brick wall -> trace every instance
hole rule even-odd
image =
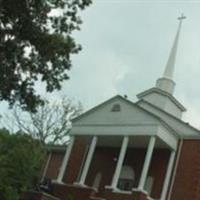
[[[91,188],[81,188],[77,186],[66,184],[68,185],[61,184],[54,184],[53,189],[53,194],[61,200],[89,200],[90,196],[92,196],[94,192],[95,191]]]
[[[102,176],[99,189],[100,196],[103,191],[104,191],[104,187],[107,185],[110,185],[112,180],[112,177],[114,173],[116,162],[114,159],[117,155],[118,156],[119,149],[115,148],[111,148],[105,147],[103,148],[97,147],[94,154],[90,167],[88,173],[88,175],[86,180],[86,184],[92,186],[93,186],[93,184],[96,174],[100,172],[102,175]]]
[[[80,168],[82,164],[84,155],[86,150],[87,150],[87,145],[88,143],[80,138],[75,138],[75,140],[68,163],[66,171],[63,178],[63,182],[68,183],[72,183],[76,182],[79,174]]]
[[[152,190],[151,196],[156,199],[159,199],[161,194],[165,177],[168,164],[169,157],[170,155],[170,151],[165,149],[158,149],[154,152],[153,156],[149,171],[149,176],[151,176],[155,177]]]
[[[106,190],[105,195],[104,193],[104,198],[107,200],[147,200],[147,196],[144,194],[140,192],[133,192],[129,194],[115,192],[109,191],[111,190]]]
[[[46,177],[53,179],[56,179],[58,175],[59,171],[60,168],[64,157],[65,151],[61,152],[61,151],[57,152],[52,152],[51,157],[48,168],[46,175]]]
[[[98,172],[102,172],[102,177],[99,189],[99,195],[102,196],[104,192],[104,187],[111,184],[112,179],[116,165],[117,162],[114,159],[118,157],[119,152],[119,148],[99,147],[97,147],[91,164],[89,170],[88,175],[86,181],[86,185],[93,186],[93,184],[95,177]],[[164,180],[167,166],[169,157],[169,151],[164,149],[156,149],[153,154],[153,156],[149,171],[149,176],[153,176],[155,178],[151,196],[155,198],[159,198],[161,193]],[[124,164],[131,166],[134,169],[135,173],[135,180],[134,187],[136,188],[138,185],[144,161],[146,150],[146,149],[129,148],[125,159]]]
[[[172,195],[170,199],[171,200],[199,200],[200,198],[200,140],[184,140],[183,143],[180,156],[174,183],[172,191]]]

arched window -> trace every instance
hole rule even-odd
[[[135,173],[132,167],[127,165],[124,165],[122,168],[119,179],[118,184],[118,189],[126,191],[131,191],[133,187],[135,178]]]
[[[98,172],[95,177],[93,184],[93,188],[99,189],[97,188],[99,188],[102,176],[102,173],[100,172]]]
[[[114,104],[112,107],[111,112],[120,112],[121,110],[121,106],[118,104]]]

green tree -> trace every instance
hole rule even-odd
[[[81,48],[75,41],[74,37],[72,35],[73,32],[80,29],[81,20],[79,14],[80,10],[85,9],[91,2],[91,0],[0,0],[0,100],[7,100],[11,106],[18,101],[22,108],[34,112],[38,104],[42,104],[43,102],[40,96],[36,92],[34,86],[37,81],[41,81],[45,83],[47,92],[50,92],[61,89],[61,85],[63,81],[69,78],[67,72],[71,66],[71,55],[79,52]]]
[[[37,177],[38,173],[41,168],[42,161],[45,154],[44,149],[40,142],[34,139],[30,136],[22,133],[10,134],[6,129],[1,129],[0,132],[0,175],[1,173],[0,182],[0,199],[5,200],[18,200],[19,196],[21,192],[28,189],[33,188],[33,184],[36,177]]]

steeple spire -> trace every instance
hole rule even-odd
[[[165,68],[165,70],[163,74],[163,77],[157,80],[156,87],[157,87],[171,94],[173,94],[174,89],[175,85],[175,81],[174,83],[173,78],[175,63],[176,57],[178,44],[182,22],[186,17],[182,14],[179,18],[178,16],[179,23],[178,28],[173,45],[168,59],[167,64]]]

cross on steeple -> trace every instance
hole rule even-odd
[[[187,18],[186,17],[183,13],[182,13],[180,17],[176,18],[179,20],[179,30],[181,26],[182,25],[182,21]]]
[[[182,22],[185,18],[186,20],[186,16],[182,13],[180,17],[176,18]]]

